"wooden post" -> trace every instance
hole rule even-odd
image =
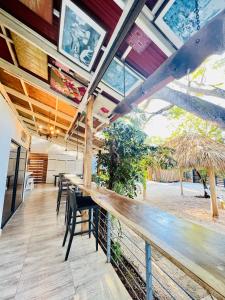
[[[86,117],[85,136],[85,140],[84,161],[84,185],[87,187],[91,187],[92,175],[92,142],[93,122],[93,110],[94,96],[90,96],[89,100],[87,104]],[[88,230],[88,223],[83,223],[81,226],[81,230],[84,231]],[[88,219],[88,211],[84,211],[82,215],[82,220]]]
[[[183,169],[181,168],[179,168],[179,173],[180,181],[181,193],[182,197],[184,195],[183,190]]]
[[[217,204],[216,188],[215,181],[215,174],[214,169],[213,167],[208,169],[209,181],[210,186],[211,202],[211,207],[212,217],[217,217],[219,216]]]

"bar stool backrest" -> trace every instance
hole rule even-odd
[[[68,190],[68,194],[69,200],[68,198],[69,202],[69,205],[73,212],[75,212],[77,209],[77,202],[76,195],[76,191],[75,191],[73,186],[70,186]]]

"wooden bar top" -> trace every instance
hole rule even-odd
[[[94,201],[130,227],[135,233],[155,247],[164,255],[190,276],[199,282],[213,293],[219,299],[225,299],[225,235],[206,228],[170,214],[156,208],[151,207],[149,204],[125,197],[104,188],[98,188],[93,183],[90,188],[84,187],[82,180],[76,176],[68,174],[66,176],[74,184],[91,196]]]

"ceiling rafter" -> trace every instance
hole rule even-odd
[[[54,125],[54,121],[45,116],[42,115],[42,114],[35,112],[33,113],[32,111],[17,104],[12,104],[14,105],[16,109],[29,115],[31,116],[35,115],[34,116],[37,118],[52,125]],[[56,122],[56,126],[57,126],[62,129],[67,130],[68,127],[60,123]]]
[[[9,96],[5,90],[3,85],[2,85],[0,81],[0,91],[3,96],[8,103],[10,107],[17,117],[18,121],[20,122],[26,133],[28,133],[28,131],[26,125],[21,118],[21,117],[16,109]]]
[[[56,113],[56,109],[33,98],[28,95],[25,95],[20,92],[5,85],[4,86],[4,87],[7,92],[8,93],[13,95],[21,99],[31,103],[33,105],[38,106],[38,107],[43,109],[49,111],[54,114]],[[58,111],[58,116],[63,118],[66,120],[71,122],[73,118],[70,116],[60,111]]]
[[[18,64],[17,59],[12,46],[13,42],[14,41],[9,41],[7,33],[5,28],[2,24],[1,26],[1,29],[3,33],[3,35],[5,39],[10,55],[14,64],[14,65],[18,66]]]

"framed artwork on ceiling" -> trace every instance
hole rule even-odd
[[[51,68],[50,79],[50,87],[54,90],[76,102],[76,103],[80,103],[85,93],[86,89],[86,88],[76,81],[71,77],[58,70],[58,69],[53,67]]]
[[[178,49],[197,31],[197,25],[195,9],[195,0],[170,0],[161,12],[155,22],[155,23],[161,30],[171,41]],[[207,23],[215,16],[225,8],[225,1],[221,0],[198,0],[199,12],[200,23],[200,27],[202,27]]]
[[[60,52],[74,62],[86,70],[90,71],[103,42],[106,32],[103,28],[102,28],[85,13],[77,6],[69,0],[63,0],[62,4],[60,22],[59,45],[58,43],[59,52]]]
[[[127,95],[134,89],[143,81],[141,77],[139,75],[126,65],[125,66],[125,77],[124,74],[124,64],[118,59],[116,58],[115,57],[109,66],[102,79],[103,84],[104,83],[117,92],[122,95],[124,95],[124,80],[125,82],[125,95]]]

